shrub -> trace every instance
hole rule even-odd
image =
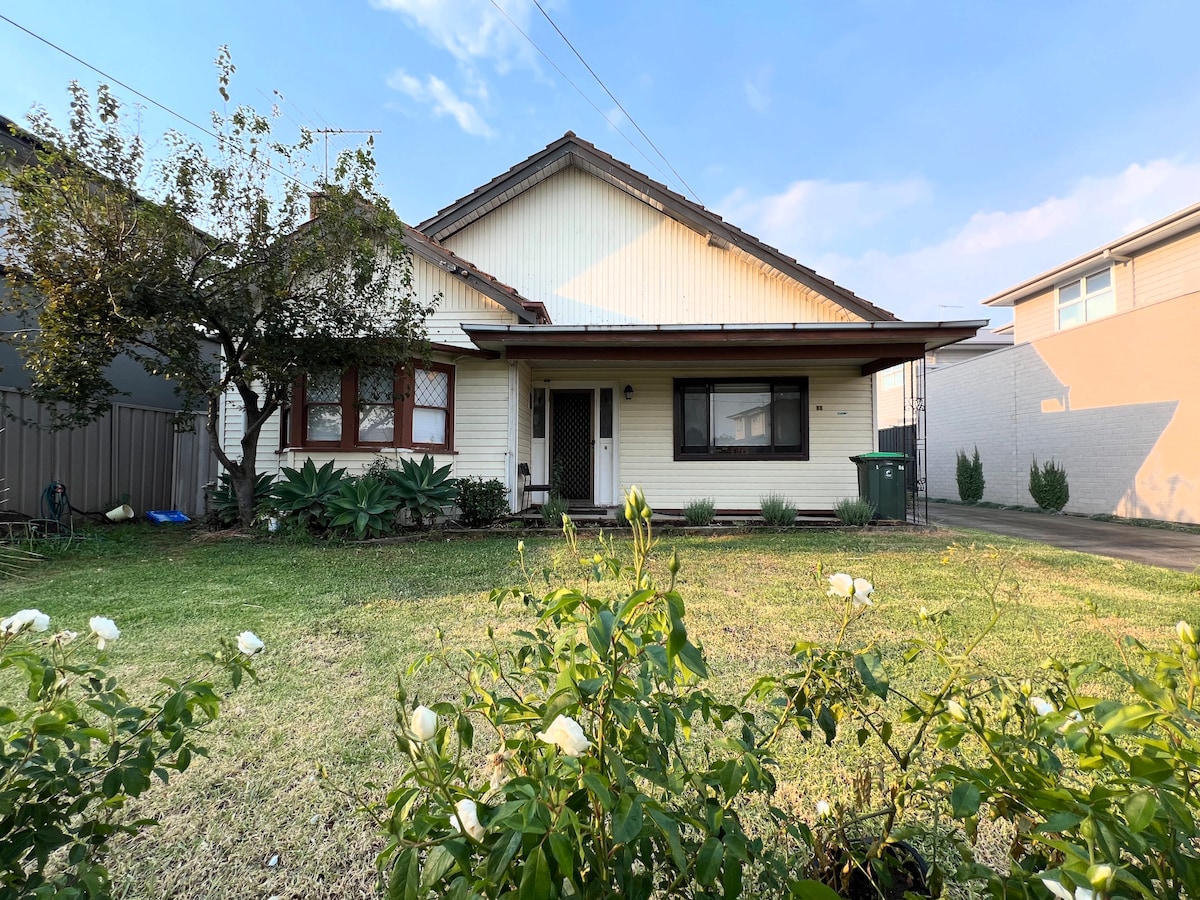
[[[343,468],[335,469],[332,460],[317,468],[310,457],[299,470],[287,467],[281,469],[282,478],[274,487],[274,508],[286,516],[295,516],[304,527],[322,529],[329,526],[327,504],[338,492],[347,471]]]
[[[395,489],[403,508],[407,510],[414,524],[421,527],[443,513],[444,509],[454,503],[457,496],[457,486],[454,479],[450,478],[451,465],[435,468],[434,457],[425,453],[419,463],[407,458],[400,458],[400,470],[389,470],[387,474],[388,481]]]
[[[0,622],[0,667],[25,680],[26,689],[8,691],[0,711],[0,896],[107,899],[112,894],[105,859],[112,837],[137,834],[154,821],[117,815],[127,802],[150,789],[155,779],[167,784],[172,772],[187,771],[193,756],[206,754],[197,733],[217,717],[222,695],[209,677],[161,681],[167,686],[145,702],[132,697],[86,648],[86,639],[66,630],[48,635],[50,619],[36,610],[23,610]],[[206,671],[225,669],[236,689],[244,675],[254,676],[248,658],[263,648],[252,632],[243,632],[236,644],[226,639],[220,651],[200,655]],[[121,636],[115,624],[107,618],[93,617],[89,624],[100,648]]]
[[[326,507],[331,527],[335,529],[351,529],[358,540],[382,536],[394,530],[395,515],[400,503],[395,491],[389,483],[365,477],[354,479],[346,479],[341,482],[337,492],[328,502]]]
[[[411,670],[447,665],[465,687],[459,700],[410,709],[404,688],[397,693],[396,740],[407,758],[400,780],[388,794],[388,808],[374,811],[391,839],[378,860],[392,897],[419,896],[692,898],[741,895],[786,896],[780,871],[765,864],[762,841],[745,830],[741,817],[747,800],[767,797],[776,785],[747,713],[707,689],[708,668],[702,649],[688,636],[683,599],[675,589],[676,557],[669,562],[670,583],[658,588],[647,569],[654,545],[649,510],[641,497],[631,511],[632,557],[622,560],[609,543],[583,554],[569,519],[563,524],[571,558],[587,557],[580,588],[557,587],[542,597],[520,588],[492,592],[496,606],[515,601],[525,606],[533,620],[515,648],[474,653],[443,644]],[[482,782],[473,758],[487,760]]]
[[[209,513],[219,527],[228,528],[238,524],[240,519],[236,494],[233,489],[228,472],[222,472],[219,476],[217,485],[211,492]],[[262,513],[270,506],[273,496],[273,486],[274,472],[261,472],[256,477],[254,493],[256,510]]]
[[[797,510],[782,494],[772,493],[760,498],[761,515],[765,523],[772,526],[790,526],[795,524]]]
[[[1039,468],[1035,457],[1030,469],[1029,491],[1039,508],[1052,511],[1061,511],[1069,500],[1069,487],[1065,469],[1057,465],[1052,458]]]
[[[712,498],[692,500],[684,510],[685,521],[691,526],[706,526],[712,524],[714,517],[715,503]]]
[[[834,509],[835,515],[841,523],[847,525],[862,526],[866,525],[875,518],[876,510],[874,505],[868,500],[864,498],[844,498],[836,503]]]
[[[985,484],[981,459],[976,446],[972,459],[968,459],[964,451],[959,450],[957,456],[956,477],[960,500],[967,504],[974,504],[983,499]]]
[[[563,516],[567,513],[569,508],[567,500],[557,493],[551,493],[548,497],[547,501],[542,504],[539,511],[546,525],[556,527],[562,523]]]
[[[480,477],[459,479],[457,506],[461,512],[460,521],[468,527],[478,527],[491,525],[509,513],[509,507],[506,486],[498,479],[484,480]]]
[[[381,481],[386,479],[395,469],[390,460],[381,454],[375,456],[372,460],[363,470],[362,477],[370,478]]]

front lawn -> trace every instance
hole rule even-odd
[[[189,657],[249,628],[265,640],[267,650],[255,662],[261,679],[232,695],[208,744],[212,754],[139,805],[138,811],[158,816],[162,824],[117,847],[112,866],[118,897],[375,897],[373,858],[382,844],[371,822],[314,777],[320,765],[344,792],[376,797],[392,780],[399,764],[390,731],[395,677],[435,646],[439,628],[448,644],[482,648],[489,623],[503,637],[527,618],[515,605],[497,611],[486,599],[490,589],[515,583],[516,536],[371,546],[320,546],[240,540],[194,541],[188,531],[137,526],[121,529],[35,566],[24,580],[3,582],[2,614],[33,606],[52,616],[53,627],[85,630],[90,615],[110,616],[123,632],[108,654],[111,671],[149,690],[157,678],[192,673]],[[689,633],[703,643],[720,691],[737,700],[758,674],[780,670],[796,640],[830,641],[839,623],[816,573],[850,572],[874,583],[876,607],[854,627],[896,651],[920,626],[917,610],[950,611],[943,623],[951,640],[978,632],[990,611],[973,572],[1007,564],[1021,588],[981,656],[1003,670],[1032,674],[1047,656],[1115,655],[1113,636],[1127,632],[1152,645],[1166,645],[1181,617],[1200,622],[1200,587],[1195,576],[975,534],[965,540],[992,541],[996,551],[946,553],[956,534],[790,532],[664,539],[660,564],[675,546],[683,563],[679,587],[688,605]],[[817,799],[845,794],[849,777],[869,762],[850,740],[830,753],[793,742],[781,748],[781,799],[809,818]],[[533,571],[576,572],[579,560],[566,558],[560,539],[525,538],[526,557]],[[455,686],[431,667],[409,689],[410,698],[428,703],[457,696]]]

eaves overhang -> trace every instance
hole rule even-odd
[[[984,320],[941,322],[792,323],[737,325],[619,325],[607,326],[465,325],[461,326],[477,347],[499,353],[509,360],[585,363],[727,363],[834,364],[858,366],[862,376],[923,357],[926,352],[972,337],[988,323]]]
[[[1082,276],[1099,267],[1113,263],[1128,263],[1131,256],[1200,227],[1200,203],[1197,203],[1031,278],[981,301],[982,305],[994,307],[1011,307],[1036,295]]]

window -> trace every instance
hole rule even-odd
[[[299,401],[291,418],[293,428],[299,432],[292,437],[295,445],[317,448],[400,447],[447,451],[453,447],[453,367],[435,364],[414,370],[410,380],[401,368],[386,366],[310,373],[300,380],[295,395]]]
[[[1057,329],[1060,330],[1111,315],[1115,312],[1115,300],[1113,288],[1111,268],[1107,268],[1058,287],[1057,293]]]
[[[903,367],[895,367],[881,373],[881,389],[888,390],[902,388],[905,382],[905,372]]]
[[[694,379],[676,379],[674,383],[675,402],[674,415],[675,455],[676,460],[750,456],[798,459],[808,459],[808,419],[807,378],[791,379],[732,379],[717,381]]]

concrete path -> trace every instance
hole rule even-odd
[[[1066,549],[1121,559],[1188,572],[1196,571],[1200,564],[1200,534],[1098,521],[1075,516],[1064,516],[936,503],[929,503],[929,513],[932,523],[952,528],[968,528],[1017,537]]]

